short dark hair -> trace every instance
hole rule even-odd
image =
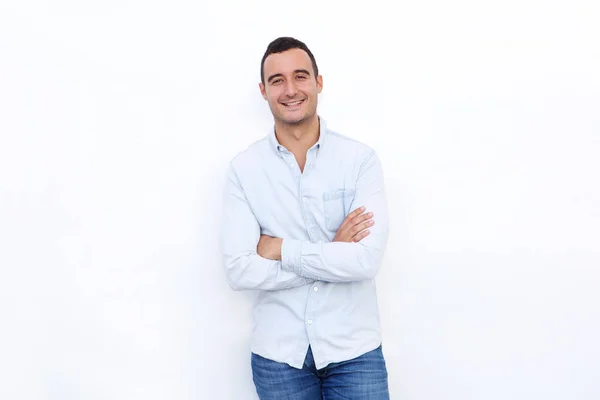
[[[268,46],[262,58],[260,74],[261,74],[261,81],[264,85],[265,82],[264,77],[264,64],[266,59],[270,54],[277,53],[281,53],[291,49],[297,48],[302,50],[306,52],[311,60],[315,76],[315,79],[318,75],[318,69],[316,61],[314,56],[306,44],[299,40],[292,37],[279,37],[271,42]]]

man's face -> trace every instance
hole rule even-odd
[[[300,124],[315,115],[318,101],[318,95],[322,89],[322,76],[315,78],[311,60],[307,53],[300,49],[291,49],[284,52],[271,54],[265,59],[263,69],[265,83],[259,85],[263,98],[267,100],[272,113],[275,119],[281,122],[294,125]]]

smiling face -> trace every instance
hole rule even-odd
[[[304,50],[295,48],[279,53],[272,53],[265,59],[263,77],[265,82],[259,85],[263,98],[267,100],[272,113],[276,121],[289,125],[299,125],[316,117],[316,112],[318,100],[318,95],[322,89],[322,79],[320,75],[315,77],[310,57]]]

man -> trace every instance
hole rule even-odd
[[[388,234],[387,209],[380,163],[374,151],[361,143],[328,130],[324,120],[317,115],[318,95],[324,86],[314,56],[305,44],[293,38],[281,37],[270,43],[262,59],[260,90],[274,117],[274,128],[267,136],[236,156],[231,162],[226,183],[222,233],[222,248],[229,284],[235,290],[259,290],[253,312],[254,322],[251,362],[254,382],[260,399],[389,399],[387,373],[381,346],[380,326],[374,278],[380,266]]]

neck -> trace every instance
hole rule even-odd
[[[275,119],[275,131],[277,139],[279,143],[293,153],[304,154],[318,141],[320,132],[319,131],[320,126],[317,114],[315,114],[312,118],[297,125],[284,123]]]

